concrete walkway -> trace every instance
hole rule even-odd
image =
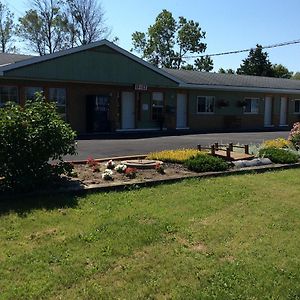
[[[100,158],[118,156],[145,154],[151,152],[169,149],[188,148],[195,148],[199,144],[207,146],[215,142],[224,143],[228,143],[230,142],[242,144],[259,144],[265,140],[279,138],[279,137],[286,138],[288,137],[289,132],[285,131],[279,132],[255,132],[233,133],[219,133],[197,134],[192,134],[176,136],[145,137],[139,138],[127,136],[112,138],[86,139],[78,140],[78,155],[74,157],[65,157],[69,160],[80,160],[88,158],[86,157]]]

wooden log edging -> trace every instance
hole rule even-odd
[[[250,174],[263,173],[271,171],[277,171],[298,168],[300,168],[300,161],[299,163],[289,164],[276,164],[252,167],[248,167],[237,169],[232,169],[227,171],[215,172],[208,172],[174,177],[165,179],[147,180],[139,182],[133,182],[118,183],[111,185],[104,186],[95,184],[93,185],[78,187],[72,187],[57,189],[33,192],[28,193],[16,194],[4,195],[3,199],[11,199],[21,197],[34,197],[41,196],[65,194],[77,196],[83,196],[92,193],[102,192],[119,191],[124,191],[139,188],[156,186],[161,184],[170,183],[174,183],[182,181],[188,179],[201,179],[226,176]]]
[[[145,155],[137,155],[125,156],[111,157],[107,158],[103,158],[93,159],[97,162],[105,162],[111,160],[120,160],[137,159],[143,159],[147,157],[147,155],[143,154]],[[74,164],[85,164],[87,161],[87,159],[83,160],[68,160],[64,161],[66,162]]]

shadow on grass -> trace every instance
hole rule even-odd
[[[79,181],[71,181],[66,179],[60,182],[60,185],[37,190],[35,191],[20,193],[6,192],[0,193],[0,216],[11,213],[16,213],[20,216],[25,217],[33,210],[45,209],[46,210],[53,210],[61,208],[75,208],[78,204],[78,193],[72,192],[72,189],[80,189],[82,185]],[[63,191],[64,188],[69,190]],[[81,193],[82,195],[85,193]]]
[[[28,196],[28,195],[23,197],[19,195],[19,196],[2,199],[0,197],[0,216],[5,215],[11,213],[16,213],[22,217],[26,217],[28,213],[34,210],[38,210],[42,209],[49,210],[53,210],[61,208],[75,208],[78,204],[78,197],[74,195],[66,194],[58,194],[56,195],[44,195],[36,196],[38,195]]]

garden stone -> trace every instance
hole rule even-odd
[[[259,166],[264,165],[272,164],[271,160],[267,158],[255,158],[257,159],[249,160],[241,160],[233,162],[233,163],[236,168],[251,167]]]

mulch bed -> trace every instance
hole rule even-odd
[[[119,173],[113,169],[113,180],[106,180],[102,178],[102,174],[106,168],[105,164],[106,163],[102,162],[97,164],[98,171],[95,172],[93,167],[86,164],[74,164],[74,172],[77,176],[72,178],[72,180],[79,181],[82,185],[86,186],[93,185],[101,185],[106,186],[119,184],[124,183],[138,183],[148,181],[164,179],[172,178],[176,178],[179,176],[186,177],[197,174],[197,173],[190,171],[182,165],[178,164],[166,163],[163,164],[165,172],[165,174],[160,174],[154,169],[137,169],[136,177],[132,179],[127,177],[124,173]],[[116,165],[120,163],[120,161],[114,161]]]

